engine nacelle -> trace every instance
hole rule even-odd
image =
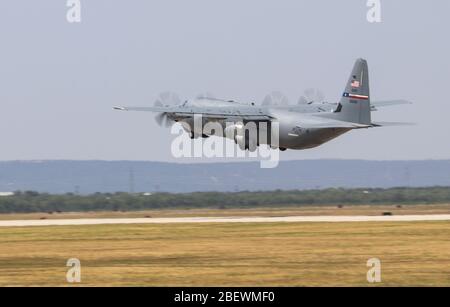
[[[224,129],[224,133],[225,137],[234,140],[241,150],[245,150],[247,149],[252,152],[257,150],[258,144],[258,132],[255,127],[255,131],[250,131],[249,127],[244,126],[242,123],[239,123],[234,125],[229,126]],[[245,132],[248,131],[248,133]]]
[[[190,136],[190,138],[195,139],[193,138],[205,137],[205,135],[203,133],[203,124],[199,125],[195,125],[193,119],[186,119],[178,122],[183,126],[183,128]]]

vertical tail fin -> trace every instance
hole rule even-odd
[[[339,120],[356,123],[371,125],[370,89],[369,86],[369,74],[367,61],[363,59],[358,59],[355,64],[349,79],[345,88],[345,90],[337,109],[335,110],[334,117]]]

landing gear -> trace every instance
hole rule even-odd
[[[284,148],[280,147],[279,150],[283,152],[287,150],[287,148]]]

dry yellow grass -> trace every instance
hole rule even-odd
[[[115,225],[50,227],[1,228],[0,239],[0,285],[65,286],[66,262],[68,258],[80,258],[82,267],[82,285],[91,286],[107,285],[188,286],[351,286],[357,285],[366,286],[366,260],[376,256],[382,260],[382,285],[431,285],[450,286],[450,222],[415,222],[387,223],[300,223],[230,224]]]

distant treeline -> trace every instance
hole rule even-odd
[[[217,208],[221,209],[236,208],[277,207],[331,205],[366,205],[399,204],[403,205],[414,204],[435,204],[450,203],[450,187],[431,187],[429,188],[402,188],[380,189],[331,189],[321,190],[253,192],[220,193],[210,192],[202,192],[183,194],[157,193],[153,194],[105,193],[98,193],[86,196],[72,194],[54,195],[30,191],[18,192],[11,196],[0,196],[0,213],[54,212],[110,211],[135,211],[153,209],[208,208]]]

